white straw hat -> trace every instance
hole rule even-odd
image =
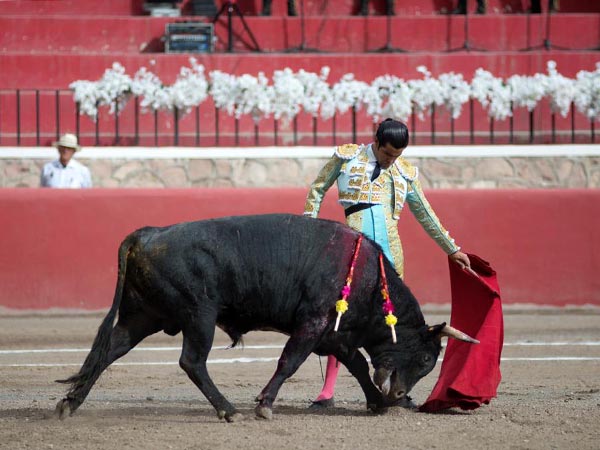
[[[78,144],[78,140],[76,135],[70,133],[66,133],[61,136],[59,140],[52,144],[56,147],[65,147],[75,149],[76,152],[82,148]]]

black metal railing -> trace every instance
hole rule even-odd
[[[80,105],[74,102],[72,91],[61,89],[17,89],[13,90],[0,90],[0,146],[47,146],[65,132],[75,132],[84,146],[245,146],[336,145],[343,142],[367,142],[372,138],[376,125],[364,111],[355,108],[344,114],[337,114],[327,121],[302,113],[288,121],[269,118],[256,122],[247,116],[235,118],[216,108],[210,100],[188,111],[175,110],[143,112],[137,98],[133,96],[121,110],[119,104],[112,105],[116,113],[109,113],[108,107],[99,107],[96,120],[81,114]],[[414,109],[409,120],[412,144],[429,145],[595,143],[595,122],[580,114],[572,104],[569,114],[564,118],[552,112],[548,104],[540,103],[536,109],[530,112],[524,109],[512,109],[513,115],[503,122],[491,119],[478,103],[472,100],[464,106],[463,114],[455,119],[444,109],[432,105],[428,114],[421,119]]]

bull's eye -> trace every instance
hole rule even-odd
[[[422,357],[422,361],[423,365],[427,365],[431,363],[432,359],[432,356],[429,354],[424,354]]]

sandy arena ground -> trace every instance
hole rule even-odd
[[[503,378],[497,397],[491,404],[469,413],[453,409],[441,414],[424,414],[396,408],[381,417],[366,411],[364,398],[356,381],[343,368],[338,383],[335,408],[317,413],[308,412],[309,399],[318,393],[321,383],[321,370],[317,356],[311,356],[294,377],[284,385],[276,402],[273,421],[254,420],[254,399],[272,374],[285,337],[274,333],[253,333],[247,336],[244,350],[216,348],[211,352],[209,370],[216,384],[245,416],[245,421],[229,424],[218,420],[211,406],[178,366],[180,339],[162,334],[151,337],[105,372],[77,413],[65,421],[57,421],[53,415],[55,404],[65,393],[65,386],[52,382],[75,373],[86,356],[103,314],[91,313],[0,314],[0,448],[15,449],[193,449],[385,449],[600,449],[600,309],[539,310],[522,308],[505,308],[505,343],[502,366]],[[411,395],[418,404],[424,401],[436,382],[440,366],[439,362],[436,369],[416,386]],[[448,311],[443,308],[424,308],[428,324],[450,319]],[[219,331],[214,346],[228,346],[228,338]],[[230,363],[233,358],[248,358],[247,362]]]

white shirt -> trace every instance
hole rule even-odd
[[[371,179],[371,177],[376,166],[377,160],[373,150],[373,144],[369,144],[367,148],[367,152],[366,152],[369,160],[366,166],[366,170],[365,171],[368,178]],[[381,177],[381,173],[383,173],[388,169],[385,169],[381,167],[380,170],[381,170],[380,175]]]
[[[88,188],[92,187],[91,175],[89,169],[82,164],[73,159],[71,159],[65,168],[58,160],[50,162],[44,165],[41,175],[40,182],[40,187],[63,188]]]

